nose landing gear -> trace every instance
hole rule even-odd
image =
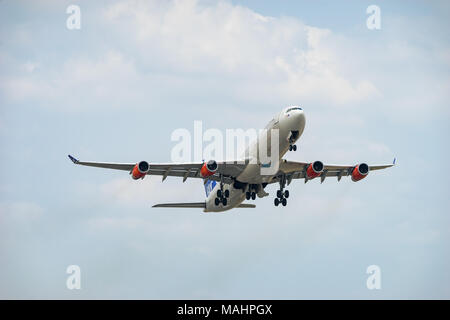
[[[290,144],[289,147],[289,151],[295,151],[297,150],[297,146],[294,144],[297,139],[298,139],[299,135],[299,131],[291,131],[290,135],[289,136],[288,140]]]

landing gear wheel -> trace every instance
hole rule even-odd
[[[287,205],[287,201],[284,197],[282,200],[281,198],[281,202],[283,206],[286,206]]]
[[[290,191],[286,190],[284,192],[284,198],[289,198],[289,192]]]
[[[282,198],[283,196],[283,194],[281,190],[277,190],[277,195],[276,193],[277,197],[278,198]]]
[[[289,151],[292,151],[293,150],[293,146],[291,145],[289,145]]]
[[[225,198],[223,198],[222,201],[223,206],[226,206],[227,204],[227,199]]]
[[[217,196],[218,198],[222,198],[222,190],[219,189],[217,192]]]
[[[215,198],[215,204],[217,207],[220,203],[220,199],[219,198]]]
[[[252,192],[251,195],[252,200],[255,200],[256,198],[256,193],[254,192]]]
[[[277,198],[275,198],[274,201],[274,205],[277,206],[280,204],[280,200]]]
[[[230,194],[229,190],[228,189],[224,191],[225,198],[229,198]]]
[[[250,192],[246,192],[246,199],[249,200],[250,200],[251,194],[250,196]]]
[[[292,148],[293,151],[296,151],[297,150],[297,146],[295,145],[293,145]]]

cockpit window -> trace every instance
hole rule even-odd
[[[292,108],[288,108],[286,111],[286,113],[288,113],[293,110],[302,110],[302,108],[298,107],[290,107]]]

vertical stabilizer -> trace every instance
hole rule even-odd
[[[207,198],[209,195],[216,185],[217,182],[213,180],[205,180],[204,183],[205,190],[206,196]]]

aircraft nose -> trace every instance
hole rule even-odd
[[[293,113],[294,118],[297,118],[295,119],[300,120],[304,118],[304,111],[302,110],[295,110]]]
[[[294,110],[296,111],[292,111],[290,117],[288,118],[290,123],[294,130],[295,129],[303,128],[305,124],[305,115],[303,110]]]

